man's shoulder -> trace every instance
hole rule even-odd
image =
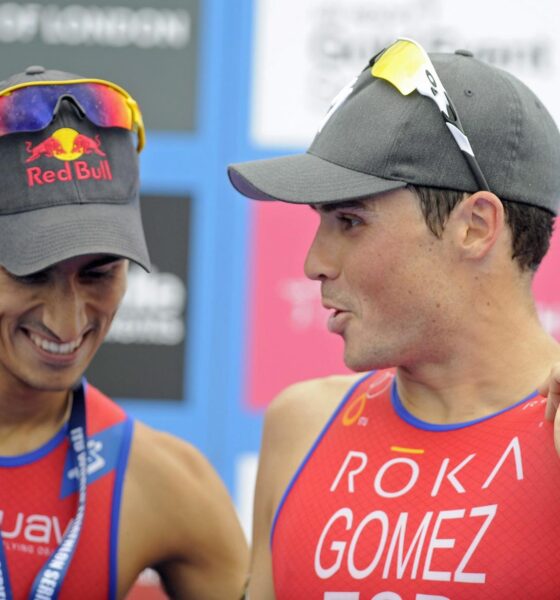
[[[362,374],[355,374],[333,375],[325,377],[307,380],[295,383],[287,387],[276,396],[267,409],[266,414],[267,421],[281,421],[286,418],[290,419],[296,417],[300,418],[304,417],[312,422],[321,421],[326,421],[352,387],[366,375]]]
[[[210,464],[204,456],[194,445],[183,439],[164,431],[153,428],[135,419],[128,467],[128,471],[133,477],[136,471],[144,478],[149,477],[165,481],[169,479],[173,482],[178,480],[184,482],[185,478],[190,479],[199,477],[205,473],[213,470]],[[130,417],[123,408],[101,390],[88,383],[86,395],[88,406],[92,409],[88,415],[88,419],[96,421],[103,419],[107,421],[122,420]]]
[[[187,441],[166,432],[152,428],[136,420],[131,451],[130,466],[133,471],[136,467],[142,478],[148,476],[161,482],[173,485],[176,481],[179,488],[187,480],[192,485],[207,473],[212,471],[211,465],[200,451],[192,444]]]
[[[192,444],[171,434],[151,428],[139,421],[135,421],[124,492],[122,518],[134,527],[141,524],[145,539],[144,546],[149,546],[158,552],[165,550],[169,556],[185,549],[185,540],[195,539],[200,522],[197,517],[201,512],[205,498],[227,498],[224,488],[213,467],[203,454]],[[166,560],[165,552],[154,556],[145,564]]]
[[[121,535],[119,541],[120,565],[125,564],[127,571],[123,576],[123,586],[148,565],[157,565],[157,569],[174,597],[186,597],[187,582],[193,582],[204,573],[208,573],[208,581],[200,583],[202,589],[219,588],[241,590],[245,572],[245,547],[243,535],[226,489],[211,464],[194,445],[184,440],[136,421],[123,493],[120,532],[135,531],[135,536]]]
[[[352,386],[362,378],[365,374],[353,374],[351,375],[337,375],[304,381],[293,384],[283,390],[272,402],[266,411],[261,452],[263,468],[267,473],[266,477],[272,477],[279,480],[278,492],[282,492],[297,467],[325,426],[331,416]]]
[[[273,519],[283,495],[289,483],[331,416],[353,385],[363,378],[364,374],[336,375],[295,383],[284,389],[271,403],[266,411],[260,457],[255,500],[255,539],[267,545]]]
[[[94,434],[111,426],[126,420],[128,416],[124,409],[104,393],[93,385],[87,382],[85,389],[85,393],[87,412],[88,430],[90,434]]]

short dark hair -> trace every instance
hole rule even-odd
[[[554,215],[546,209],[527,204],[501,199],[503,205],[507,223],[512,233],[512,259],[517,261],[522,270],[536,271],[539,265],[549,248],[554,225]],[[442,234],[448,217],[457,204],[465,197],[466,193],[461,191],[410,185],[406,186],[417,195],[427,225],[434,235],[439,238]]]

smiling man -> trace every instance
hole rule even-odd
[[[556,125],[537,97],[514,76],[479,61],[466,51],[429,56],[412,40],[399,40],[373,58],[360,75],[338,96],[306,154],[232,165],[228,173],[235,188],[250,198],[312,205],[318,217],[317,231],[304,265],[307,276],[320,282],[324,306],[331,311],[327,328],[343,338],[345,363],[360,374],[297,383],[280,394],[267,410],[257,483],[250,593],[255,600],[409,600],[557,598],[560,580],[556,564],[560,546],[560,462],[554,448],[552,423],[545,421],[545,399],[536,390],[560,357],[560,347],[540,325],[531,289],[534,273],[548,248],[560,194],[560,137]],[[551,419],[558,404],[560,369],[554,372],[549,389],[556,402],[547,409]]]
[[[123,599],[140,572],[149,565],[157,569],[171,598],[205,600],[240,599],[246,574],[247,547],[227,492],[209,463],[190,444],[131,420],[119,406],[81,378],[108,332],[125,291],[129,260],[150,269],[139,206],[138,151],[142,149],[144,132],[139,109],[131,96],[113,83],[32,67],[0,84],[0,153],[2,169],[0,208],[0,598],[46,600],[50,598],[93,600]]]

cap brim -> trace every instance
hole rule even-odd
[[[88,254],[109,254],[129,259],[143,267],[147,272],[151,267],[142,226],[140,212],[136,200],[128,204],[89,204],[56,206],[17,214],[0,216],[0,264],[13,274],[21,276],[39,271],[67,259]]]
[[[407,183],[403,181],[385,179],[346,168],[325,160],[309,153],[233,164],[228,167],[228,175],[232,184],[242,194],[255,200],[277,200],[291,203],[312,204],[347,201],[362,198],[405,187]]]

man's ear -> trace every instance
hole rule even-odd
[[[487,191],[479,191],[465,198],[455,207],[450,216],[448,223],[453,231],[454,240],[465,257],[473,259],[480,259],[485,257],[492,249],[504,231],[505,219],[503,204],[495,194]]]

